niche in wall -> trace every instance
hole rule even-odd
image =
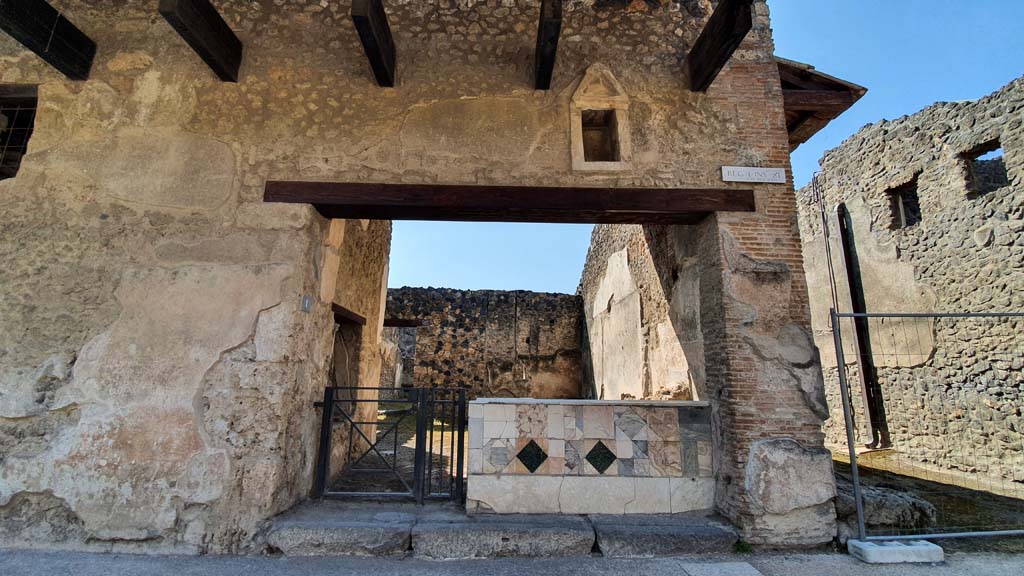
[[[629,100],[621,85],[606,66],[600,63],[589,66],[570,103],[570,116],[572,168],[579,171],[620,171],[629,169],[631,154],[629,115]]]

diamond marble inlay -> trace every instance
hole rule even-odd
[[[603,474],[612,464],[616,459],[615,455],[602,441],[598,441],[588,453],[586,459],[599,473]]]
[[[528,469],[530,473],[533,473],[547,460],[548,456],[540,446],[535,441],[531,440],[518,454],[517,457],[522,464]]]

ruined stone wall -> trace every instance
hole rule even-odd
[[[5,448],[0,466],[0,526],[18,543],[217,552],[257,549],[260,522],[308,492],[318,419],[310,404],[320,395],[331,362],[331,300],[366,316],[359,380],[378,383],[388,229],[386,223],[326,223],[308,207],[262,204],[266,179],[718,188],[722,164],[788,166],[788,143],[766,5],[757,1],[755,28],[707,94],[689,92],[680,64],[714,7],[705,0],[643,2],[572,0],[566,9],[552,91],[538,92],[531,87],[538,2],[395,0],[387,4],[399,54],[397,88],[376,87],[349,19],[349,2],[301,0],[214,3],[246,46],[239,83],[220,83],[146,0],[111,3],[55,0],[53,4],[100,46],[89,82],[70,82],[4,35],[0,37],[0,83],[39,84],[38,126],[18,176],[0,183],[4,227],[0,231],[0,387]],[[754,542],[813,543],[832,537],[820,492],[791,490],[762,482],[764,471],[811,460],[821,441],[820,423],[799,371],[779,345],[808,318],[790,186],[757,185],[757,213],[710,216],[702,225],[698,249],[719,267],[702,270],[701,292],[705,379],[716,435],[717,506]],[[627,94],[632,162],[613,172],[573,172],[570,139],[570,99],[586,68],[602,62]],[[799,443],[795,452],[772,444],[781,438]]]
[[[417,386],[466,386],[472,398],[485,397],[580,398],[581,380],[581,312],[579,299],[576,295],[540,293],[526,291],[462,290],[426,288],[389,289],[386,309],[388,318],[422,321],[422,325],[416,328],[412,383]]]
[[[1003,312],[1024,310],[1024,196],[1021,189],[1024,172],[1024,80],[1018,80],[977,101],[936,104],[913,115],[869,125],[822,158],[825,203],[830,213],[843,201],[849,212],[868,312]],[[1021,372],[1024,323],[1019,320],[947,320],[872,321],[869,329],[890,428],[897,450],[923,464],[1023,481],[1024,462],[1021,411],[1024,404],[1024,377]],[[828,311],[831,305],[821,218],[808,188],[800,191],[801,229],[810,287],[815,338],[822,350],[831,415],[825,429],[831,444],[846,445]],[[921,222],[893,230],[894,215],[890,191],[916,179]],[[849,312],[850,296],[833,216],[829,225],[842,309]],[[972,163],[973,152],[982,146],[992,147],[1001,144],[1004,157]],[[847,359],[853,358],[853,336],[847,321],[843,333]],[[854,395],[858,419],[867,420],[857,385]]]

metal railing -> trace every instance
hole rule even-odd
[[[325,387],[323,401],[314,404],[321,408],[321,431],[313,493],[314,497],[409,498],[421,503],[427,499],[452,499],[462,503],[464,496],[466,391],[462,388]]]
[[[874,314],[838,313],[833,309],[830,313],[854,500],[857,517],[857,536],[862,540],[936,539],[987,536],[1024,536],[1024,317],[1024,313],[896,313]],[[894,489],[922,499],[935,510],[929,518],[899,518],[889,525],[869,526],[865,517],[865,490]]]

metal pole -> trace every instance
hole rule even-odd
[[[867,541],[919,540],[928,540],[958,538],[995,537],[1001,537],[1024,536],[1024,529],[1015,530],[978,531],[925,534],[913,535],[907,534],[883,536],[868,536],[863,539]]]
[[[464,465],[464,456],[466,417],[467,413],[466,398],[466,390],[460,388],[458,392],[457,425],[458,435],[457,458],[455,488],[455,497],[456,503],[460,505],[464,503],[465,495],[465,480],[463,475]]]
[[[325,387],[322,406],[322,417],[321,430],[315,477],[314,482],[313,497],[318,499],[324,497],[330,465],[330,458],[332,447],[334,397],[335,387]]]
[[[853,485],[859,540],[864,541],[866,537],[866,531],[862,496],[858,469],[852,412],[848,395],[849,390],[845,372],[845,363],[839,318],[835,309],[831,308],[830,313],[836,356],[837,368],[841,392],[851,469],[851,480]]]

